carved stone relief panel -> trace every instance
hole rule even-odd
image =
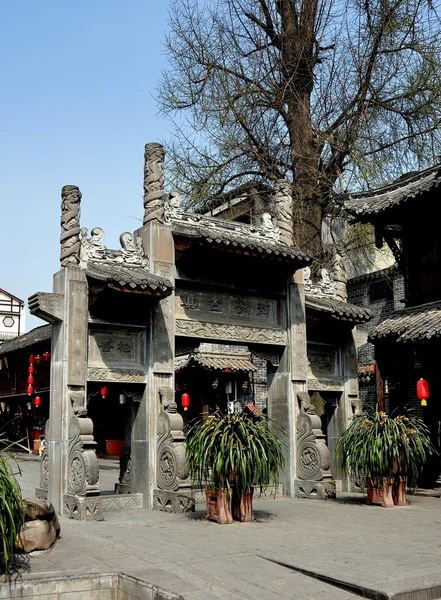
[[[230,341],[235,341],[277,345],[286,345],[287,337],[286,332],[281,330],[232,325],[226,325],[215,323],[210,323],[177,319],[176,322],[176,335],[181,336],[211,339]]]
[[[68,319],[66,324],[68,339],[68,353],[67,351],[68,366],[67,381],[68,385],[74,385],[84,386],[86,378],[87,352],[87,320],[88,316],[87,305],[87,283],[83,281],[69,281],[69,288],[68,313]]]
[[[136,383],[146,383],[146,370],[143,371],[131,369],[115,369],[92,367],[88,367],[88,381],[102,381],[113,382]]]
[[[324,377],[340,377],[339,351],[337,347],[324,344],[317,344],[309,343],[307,347],[308,357],[308,377],[313,377],[317,378]]]
[[[145,346],[145,329],[140,329],[130,330],[119,328],[101,328],[91,328],[89,332],[89,348],[88,367],[127,368],[142,369],[146,367]]]
[[[81,496],[99,494],[99,488],[98,481],[99,479],[99,467],[95,451],[96,443],[93,437],[93,424],[92,419],[72,417],[69,427],[69,444],[68,467],[68,494]]]
[[[280,300],[273,298],[217,292],[184,289],[176,291],[175,303],[176,317],[182,319],[199,320],[223,323],[234,323],[253,324],[268,327],[277,327],[281,325],[280,312]]]

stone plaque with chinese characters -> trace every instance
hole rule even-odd
[[[304,298],[301,294],[301,291],[297,285],[290,285],[290,291],[291,299],[292,321],[291,335],[292,343],[292,361],[291,370],[293,379],[302,381],[307,379],[307,361],[306,338],[305,315],[305,309]]]
[[[182,289],[176,291],[175,302],[176,318],[184,320],[184,319],[225,324],[233,323],[251,326],[270,327],[277,328],[281,326],[280,309],[280,299],[268,297],[262,297],[245,294],[228,294],[223,292]]]
[[[160,373],[173,373],[173,316],[172,312],[173,302],[173,298],[169,297],[161,300],[155,308],[153,312],[153,329],[152,342],[153,364],[153,371]]]
[[[142,370],[146,368],[146,364],[145,349],[146,345],[145,328],[121,329],[114,327],[95,327],[90,329],[89,336],[89,352],[88,367],[107,367],[129,369],[138,369]]]
[[[308,377],[313,377],[317,378],[322,377],[334,377],[339,375],[338,353],[336,347],[324,344],[320,344],[308,343]]]
[[[79,386],[85,385],[86,377],[87,355],[87,331],[88,325],[87,302],[87,285],[85,281],[69,281],[69,300],[67,329],[68,349],[67,357],[68,367],[67,381],[68,385]]]

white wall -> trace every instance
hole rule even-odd
[[[5,291],[0,289],[0,341],[4,341],[18,336],[25,332],[25,309],[24,302]]]

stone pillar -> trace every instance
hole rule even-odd
[[[283,493],[288,496],[295,496],[296,464],[296,411],[298,410],[296,398],[297,392],[306,390],[307,368],[306,341],[305,308],[302,270],[299,270],[287,284],[287,303],[285,311],[285,321],[288,333],[288,343],[284,351],[276,373],[269,384],[268,395],[268,415],[284,427],[288,431],[284,440],[286,447],[285,459],[286,463],[285,471],[281,475],[281,482],[283,486]]]
[[[293,212],[292,187],[289,181],[284,179],[276,181],[275,188],[276,223],[280,231],[280,242],[288,246],[293,246]]]
[[[146,224],[154,213],[163,209],[164,199],[164,164],[165,150],[162,145],[155,143],[149,143],[145,145],[144,166],[144,216],[143,223]]]
[[[79,519],[101,519],[98,481],[99,473],[95,450],[92,421],[86,418],[87,348],[88,326],[88,288],[85,271],[78,266],[80,258],[79,238],[80,190],[74,186],[66,186],[62,189],[61,244],[60,260],[63,268],[54,275],[53,294],[36,294],[31,299],[32,313],[41,316],[53,324],[51,364],[50,417],[46,427],[46,440],[41,462],[41,486],[36,495],[47,497],[58,513]]]

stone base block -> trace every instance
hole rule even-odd
[[[194,512],[195,508],[195,503],[194,498],[179,491],[169,491],[154,489],[153,506],[154,509],[167,512],[180,513]]]
[[[126,510],[138,509],[143,508],[143,498],[142,494],[138,493],[134,494],[124,494],[119,494],[102,496],[103,511]]]
[[[36,488],[35,491],[36,498],[40,499],[47,500],[48,496],[48,490],[46,489],[40,488]]]
[[[336,497],[336,485],[334,480],[330,479],[328,480],[317,481],[299,480],[295,480],[295,497],[326,500],[327,499],[332,499]]]
[[[115,493],[116,495],[121,494],[131,494],[131,485],[127,484],[117,483],[115,485]]]
[[[98,496],[80,496],[65,494],[67,495],[63,495],[63,516],[77,520],[84,521],[98,521],[103,520],[103,506],[102,497]]]

